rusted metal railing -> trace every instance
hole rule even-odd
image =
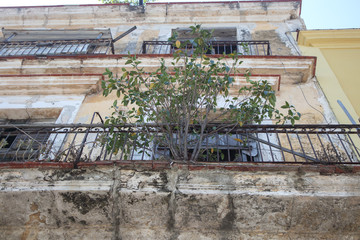
[[[162,136],[159,130],[159,126],[149,124],[145,125],[136,125],[106,126],[102,124],[74,124],[62,125],[54,124],[38,126],[21,124],[17,125],[7,124],[0,126],[0,162],[29,161],[82,162],[105,161],[138,160],[173,160],[169,149],[165,146],[157,143],[156,139]],[[250,125],[229,129],[224,128],[220,133],[206,137],[201,144],[203,151],[199,157],[198,162],[237,162],[296,163],[359,164],[360,158],[359,130],[360,125]],[[145,129],[147,134],[152,135],[153,139],[150,143],[144,144],[140,140],[136,143],[130,140],[132,136],[143,133]],[[113,143],[119,139],[120,145],[116,150]],[[213,124],[209,130],[217,126]],[[192,139],[197,137],[193,134]]]
[[[243,55],[260,55],[262,56],[271,55],[270,45],[269,41],[211,41],[209,43],[210,49],[207,54],[224,54],[222,53],[230,54],[236,52]],[[142,47],[141,54],[171,54],[179,49],[175,47],[173,42],[165,41],[144,41]],[[195,47],[195,46],[191,44],[187,44],[184,49],[180,49],[191,54]]]
[[[0,44],[0,57],[19,56],[50,56],[73,55],[80,55],[84,54],[91,55],[107,54],[111,50],[112,44],[111,39],[98,39],[94,40],[64,40],[42,41],[24,41],[2,42]]]

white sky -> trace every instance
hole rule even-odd
[[[351,28],[360,28],[360,0],[303,0],[302,9],[302,13],[301,15],[305,22],[308,29],[328,29]],[[28,6],[51,5],[60,5],[83,4],[96,4],[101,3],[97,0],[0,0],[0,6]],[[190,0],[158,0],[159,2],[180,1],[192,1]],[[209,1],[222,1],[220,0],[206,0]]]

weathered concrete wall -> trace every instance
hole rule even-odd
[[[349,167],[341,169],[349,173],[337,174],[328,170],[332,167],[280,166],[271,166],[270,170],[254,171],[225,170],[221,168],[193,170],[174,164],[172,168],[156,169],[141,167],[100,166],[77,169],[0,169],[0,239],[167,239],[329,239],[360,239],[360,175]],[[242,170],[254,168],[242,165]]]
[[[170,37],[173,29],[188,27],[195,24],[202,24],[203,27],[216,28],[232,27],[237,29],[237,40],[270,40],[273,55],[297,55],[286,33],[306,28],[300,17],[300,0],[285,2],[258,2],[254,1],[248,2],[189,3],[147,4],[146,8],[131,6],[125,4],[115,5],[94,5],[46,7],[0,8],[0,22],[5,29],[77,29],[110,28],[114,38],[135,25],[137,29],[130,34],[116,42],[114,46],[116,54],[140,53],[143,41],[166,40]]]
[[[288,20],[299,18],[300,10],[300,0],[293,0],[295,1],[269,2],[265,3],[253,1],[226,2],[190,3],[163,3],[147,4],[145,9],[140,6],[130,6],[126,4],[102,5],[104,4],[86,5],[73,5],[53,7],[46,6],[40,7],[16,7],[0,8],[0,22],[9,28],[32,28],[35,26],[42,26],[48,28],[82,28],[85,24],[91,28],[100,28],[105,26],[112,27],[117,27],[122,25],[139,24],[150,24],[169,23],[173,24],[184,23],[190,24],[195,23],[217,23],[240,22],[282,22]]]
[[[13,99],[19,100],[18,95],[30,95],[29,99],[37,98],[42,99],[36,95],[49,94],[56,94],[63,95],[63,99],[72,99],[70,93],[81,93],[85,97],[77,114],[75,122],[89,123],[94,112],[100,112],[102,116],[109,116],[111,112],[110,107],[115,99],[115,95],[105,98],[101,91],[95,92],[100,82],[99,78],[107,67],[115,74],[121,75],[123,67],[128,67],[125,63],[127,59],[125,55],[114,55],[105,57],[58,57],[46,59],[39,59],[33,58],[23,59],[17,58],[3,59],[0,79],[4,82],[0,91],[0,108],[15,108],[7,105],[10,101],[14,103]],[[326,122],[322,115],[331,115],[321,92],[317,87],[315,82],[311,80],[314,73],[316,59],[312,57],[290,56],[259,56],[242,57],[243,62],[238,69],[243,73],[249,69],[254,76],[251,80],[260,79],[270,80],[275,77],[279,91],[277,92],[278,102],[280,106],[286,101],[296,106],[303,116],[301,123],[321,123]],[[142,61],[141,66],[147,71],[155,71],[159,65],[159,59],[150,55],[141,56],[137,58]],[[164,55],[166,63],[170,71],[172,57]],[[23,104],[16,107],[31,108],[23,99]],[[234,89],[238,89],[242,83],[236,81]],[[37,104],[38,107],[50,107],[46,104]],[[16,88],[17,97],[8,96],[15,92]],[[332,122],[331,116],[326,118],[328,122]],[[310,104],[296,104],[306,101]],[[231,66],[231,61],[227,58],[227,63]]]
[[[236,29],[236,40],[269,40],[273,55],[281,55],[285,57],[264,57],[254,56],[244,57],[244,62],[240,67],[242,72],[250,69],[253,75],[261,75],[261,79],[269,79],[263,75],[276,75],[281,89],[278,93],[280,105],[284,99],[288,100],[303,101],[303,96],[295,84],[299,85],[304,84],[303,89],[317,90],[313,83],[307,83],[313,76],[316,58],[302,58],[288,55],[298,55],[292,39],[286,34],[305,27],[300,17],[300,0],[292,1],[266,2],[251,1],[206,3],[152,4],[147,4],[146,8],[130,6],[126,4],[108,5],[86,5],[47,7],[0,8],[0,22],[5,29],[76,29],[109,28],[114,38],[136,24],[137,29],[114,44],[116,54],[139,53],[143,42],[147,40],[167,40],[171,35],[172,30],[179,28],[186,28],[195,23],[200,24],[205,28],[229,28]],[[71,114],[71,121],[58,120],[59,123],[82,122],[89,122],[95,110],[101,112],[102,116],[106,116],[110,114],[109,108],[114,98],[103,98],[99,88],[99,80],[106,68],[110,68],[116,74],[121,74],[126,60],[126,55],[111,55],[107,57],[82,56],[74,57],[67,56],[43,57],[7,57],[0,58],[1,65],[0,70],[0,116],[7,116],[6,112],[11,111],[11,115],[25,115],[18,112],[45,112],[44,109],[51,109],[51,105],[65,109],[68,103],[64,106],[53,101],[42,101],[44,95],[48,98],[59,99],[69,101],[74,108],[66,111]],[[142,66],[148,71],[156,70],[159,66],[158,55],[141,55]],[[316,112],[314,116],[303,122],[318,123],[324,122],[320,114]],[[300,110],[304,115],[309,116],[313,114],[313,108],[305,105]],[[321,105],[317,95],[312,95],[309,101],[313,106]],[[169,69],[171,57],[165,56]],[[82,99],[71,102],[76,95]],[[297,96],[292,99],[284,98],[290,96]]]

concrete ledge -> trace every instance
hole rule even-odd
[[[261,171],[270,172],[277,172],[281,171],[292,172],[316,172],[323,175],[340,174],[356,174],[360,172],[360,164],[322,164],[300,163],[200,163],[193,163],[175,162],[171,163],[167,162],[145,161],[139,161],[135,160],[133,161],[110,161],[88,162],[81,162],[75,165],[74,163],[66,162],[6,162],[0,163],[0,169],[43,168],[76,169],[74,168],[83,169],[101,167],[118,167],[122,169],[135,170],[145,170],[182,169],[192,171],[220,170],[240,172],[257,172]]]
[[[122,73],[122,68],[129,68],[130,66],[125,64],[129,55],[104,55],[102,56],[54,56],[47,58],[41,59],[34,57],[0,57],[0,62],[2,62],[2,66],[0,69],[0,75],[51,75],[59,75],[63,74],[72,75],[81,75],[102,74],[108,67],[114,74],[118,74]],[[276,75],[281,76],[281,84],[294,84],[306,82],[314,77],[316,68],[316,57],[302,56],[240,56],[239,59],[244,62],[238,66],[238,70],[243,73],[250,69],[252,75]],[[171,54],[152,55],[152,54],[137,55],[137,59],[141,61],[140,67],[143,67],[145,71],[155,71],[159,66],[159,58],[164,58],[166,66],[170,69],[173,67],[170,62],[174,59]],[[210,58],[215,58],[222,57],[222,55],[211,55]],[[227,61],[231,64],[231,61],[228,57]]]

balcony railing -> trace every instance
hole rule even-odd
[[[94,55],[107,54],[112,48],[112,43],[110,39],[105,40],[101,39],[99,40],[65,40],[43,41],[28,41],[8,42],[4,42],[0,43],[0,57],[19,56],[50,56],[73,55],[81,55],[85,54],[90,55]]]
[[[236,52],[243,55],[258,55],[262,56],[271,55],[270,45],[269,41],[211,41],[209,43],[210,49],[207,54],[221,54],[225,53],[228,54]],[[173,43],[168,41],[144,41],[142,47],[141,54],[169,54],[173,53],[179,49],[175,47]],[[191,54],[194,48],[194,45],[189,44],[182,50],[186,52]]]
[[[111,127],[100,124],[48,125],[39,126],[24,125],[0,125],[0,162],[48,161],[53,162],[85,162],[108,161],[137,160],[167,160],[171,161],[180,159],[171,159],[171,153],[166,147],[156,143],[156,138],[162,136],[157,125],[130,125],[114,126],[113,131],[109,131]],[[359,143],[360,125],[298,125],[294,126],[282,125],[250,125],[231,129],[227,129],[215,135],[205,138],[201,145],[203,151],[198,160],[200,162],[252,162],[275,163],[306,163],[339,164],[360,164],[360,147]],[[152,143],[146,146],[138,142],[136,148],[134,143],[127,139],[145,130],[154,136]],[[106,141],[110,136],[111,132],[115,133],[115,139],[117,134],[122,136],[122,142],[119,150],[114,152],[114,146],[110,141]]]

